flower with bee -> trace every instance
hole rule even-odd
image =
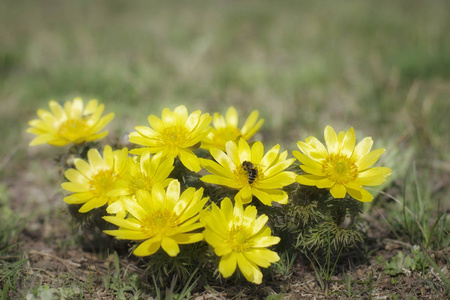
[[[215,160],[201,159],[202,164],[211,174],[203,176],[201,180],[207,183],[216,184],[229,187],[238,191],[234,199],[244,204],[250,203],[254,195],[257,198],[265,205],[271,206],[273,201],[277,202],[281,204],[286,204],[288,200],[288,194],[281,188],[295,182],[296,174],[285,170],[292,164],[295,159],[287,159],[287,151],[280,152],[280,146],[276,145],[264,154],[264,148],[262,142],[255,142],[250,149],[248,142],[241,138],[238,143],[231,141],[226,142],[226,152],[216,148],[209,149],[211,154]]]

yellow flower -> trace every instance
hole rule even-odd
[[[144,146],[144,148],[130,150],[130,153],[141,155],[146,148],[152,153],[162,152],[163,157],[174,158],[179,157],[184,166],[193,171],[198,172],[201,168],[198,157],[193,153],[192,149],[198,148],[200,142],[208,134],[211,129],[209,125],[211,121],[209,114],[203,114],[198,110],[189,115],[185,106],[182,105],[175,108],[173,112],[166,108],[162,111],[162,120],[152,114],[147,118],[151,127],[139,126],[135,127],[136,131],[129,134],[130,142],[136,144]]]
[[[271,229],[265,225],[268,220],[267,215],[262,215],[257,218],[257,209],[253,206],[247,206],[244,211],[241,203],[237,202],[233,209],[230,198],[225,198],[221,203],[220,209],[213,202],[211,211],[204,211],[200,213],[202,222],[205,228],[203,234],[207,243],[213,247],[216,254],[221,257],[219,265],[219,272],[226,278],[231,276],[234,272],[237,266],[249,282],[260,284],[263,277],[259,267],[267,268],[272,263],[276,262],[280,259],[277,253],[266,248],[279,243],[280,238],[271,236]]]
[[[295,182],[296,174],[292,172],[283,171],[292,164],[295,159],[286,159],[287,155],[287,150],[279,154],[280,146],[277,145],[271,149],[264,155],[264,148],[261,142],[255,142],[251,148],[244,139],[240,139],[237,145],[233,140],[226,143],[226,153],[219,149],[215,148],[210,149],[210,153],[214,157],[215,161],[205,159],[201,159],[202,165],[214,175],[207,175],[200,178],[204,182],[226,186],[240,191],[235,195],[235,200],[244,204],[248,203],[252,200],[252,196],[258,198],[263,204],[271,206],[272,200],[285,205],[288,200],[288,194],[281,189],[286,186]]]
[[[127,169],[122,178],[115,181],[114,185],[114,189],[109,192],[107,196],[116,197],[121,197],[125,196],[133,198],[141,189],[150,192],[155,183],[161,183],[163,187],[166,187],[172,179],[168,178],[174,167],[172,158],[162,158],[161,153],[151,156],[149,151],[145,151],[141,156],[128,159]],[[122,201],[116,201],[107,207],[107,212],[111,214],[123,213],[125,212]]]
[[[64,108],[58,103],[53,100],[49,102],[50,112],[46,110],[40,109],[36,112],[40,119],[35,119],[28,122],[31,127],[27,129],[27,132],[32,133],[38,136],[30,142],[30,146],[38,145],[46,143],[56,146],[63,146],[70,143],[79,144],[100,139],[107,135],[109,131],[99,132],[115,117],[113,112],[101,118],[104,108],[104,104],[99,105],[97,100],[90,100],[85,107],[81,98],[76,98],[72,101],[68,101],[64,104]]]
[[[377,186],[384,182],[391,173],[391,169],[386,167],[378,167],[370,168],[379,158],[386,151],[382,148],[370,152],[373,142],[370,137],[364,138],[359,144],[355,146],[355,133],[352,127],[346,133],[342,131],[337,135],[331,126],[327,126],[324,132],[326,147],[318,140],[314,137],[309,137],[303,142],[299,141],[297,145],[301,151],[293,151],[294,156],[302,163],[301,168],[306,174],[297,176],[297,182],[306,185],[330,189],[331,195],[335,198],[344,198],[347,193],[354,198],[363,202],[372,202],[373,196],[365,190],[363,186]]]
[[[137,256],[148,256],[153,254],[161,247],[169,256],[175,256],[180,252],[179,244],[189,244],[198,242],[203,239],[203,234],[197,231],[204,226],[199,221],[199,213],[203,208],[208,198],[202,198],[203,193],[203,189],[196,190],[193,188],[188,188],[180,196],[180,184],[177,180],[173,180],[169,184],[166,192],[161,183],[155,183],[150,193],[146,190],[140,190],[136,196],[136,201],[129,198],[124,198],[121,200],[129,214],[127,218],[115,216],[108,216],[102,217],[107,221],[115,225],[119,226],[119,230],[105,230],[104,232],[119,239],[134,240],[140,240],[144,241],[132,252]]]
[[[241,129],[238,128],[238,115],[234,107],[230,107],[227,111],[225,117],[216,112],[213,116],[213,129],[203,141],[201,147],[207,149],[214,148],[218,148],[224,151],[226,142],[231,140],[237,142],[239,138],[243,138],[246,140],[250,139],[259,129],[262,125],[264,121],[263,119],[258,120],[259,112],[256,110],[252,111]]]
[[[89,163],[81,159],[75,159],[75,165],[76,169],[70,169],[66,170],[65,175],[69,182],[62,183],[62,188],[73,193],[63,199],[68,204],[84,204],[79,210],[80,213],[84,213],[107,204],[111,204],[119,198],[106,195],[114,188],[114,182],[122,177],[126,168],[128,152],[127,147],[121,150],[117,150],[113,152],[110,146],[106,146],[103,152],[103,159],[97,149],[90,149],[88,152],[88,159]]]

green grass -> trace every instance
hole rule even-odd
[[[316,1],[155,1],[65,1],[47,0],[43,2],[0,0],[0,140],[0,172],[2,204],[0,220],[17,220],[4,223],[0,229],[1,291],[17,292],[18,284],[28,274],[24,267],[23,253],[29,251],[26,243],[12,250],[10,244],[23,240],[32,243],[29,232],[37,225],[53,230],[41,239],[68,251],[83,244],[57,231],[58,225],[66,221],[59,186],[62,180],[57,166],[52,160],[59,151],[46,146],[30,148],[26,147],[32,137],[24,132],[30,119],[35,118],[37,109],[46,108],[50,98],[62,102],[78,96],[97,99],[106,104],[106,112],[114,111],[117,115],[109,127],[111,135],[120,135],[146,123],[148,114],[159,115],[162,108],[185,104],[190,111],[224,112],[228,106],[234,105],[242,117],[257,108],[265,120],[260,136],[267,147],[280,143],[285,150],[295,150],[297,141],[313,135],[321,139],[326,124],[344,131],[354,126],[358,140],[371,135],[375,142],[374,148],[387,148],[380,162],[393,170],[392,176],[376,200],[365,208],[369,226],[376,221],[370,218],[375,211],[382,211],[385,219],[383,225],[393,239],[411,246],[419,244],[434,264],[428,263],[443,279],[442,264],[448,264],[450,149],[448,130],[450,126],[450,3],[446,1]],[[86,292],[86,282],[79,285],[35,285],[33,295],[37,297],[43,293],[62,296],[75,290]],[[364,284],[353,274],[345,273],[343,296],[353,297],[363,288],[370,295],[377,283]],[[132,280],[121,286],[116,285],[112,274],[104,287],[118,292],[132,285]],[[286,274],[290,271],[280,266]]]

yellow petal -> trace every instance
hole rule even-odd
[[[56,119],[58,119],[58,120],[66,118],[66,115],[61,105],[55,101],[54,102],[53,100],[49,102],[49,106],[52,112]]]
[[[386,167],[374,167],[376,168],[371,168],[361,172],[356,180],[359,184],[367,186],[376,186],[381,184],[385,181],[387,176],[391,175],[391,169]]]
[[[185,149],[180,149],[179,156],[180,159],[184,166],[190,170],[196,172],[200,172],[201,168],[200,162],[198,158],[191,150]]]
[[[331,193],[333,197],[338,199],[340,198],[344,198],[347,192],[347,190],[345,186],[341,184],[336,184],[330,189],[330,193]]]
[[[325,175],[322,170],[322,166],[319,167],[319,165],[300,165],[300,168],[306,173],[318,176],[325,176]]]
[[[270,177],[280,173],[281,172],[289,167],[295,160],[296,159],[289,159],[280,162],[274,165],[273,165],[264,171],[264,175],[267,177]]]
[[[111,223],[122,228],[133,230],[139,230],[140,228],[140,224],[128,221],[129,220],[121,218],[114,216],[104,216],[103,219],[110,223]]]
[[[65,182],[61,184],[61,186],[62,188],[68,191],[76,193],[83,192],[87,192],[90,190],[89,185],[84,184],[76,182]]]
[[[213,118],[213,125],[215,129],[224,128],[227,126],[227,125],[223,116],[218,113],[214,113]]]
[[[373,200],[373,196],[370,193],[363,189],[358,190],[348,189],[347,190],[347,191],[351,197],[352,197],[362,202],[370,202]]]
[[[216,175],[206,175],[200,178],[200,180],[204,182],[214,184],[226,186],[231,187],[229,188],[239,189],[243,187],[242,183],[237,182],[236,180]]]
[[[229,254],[222,257],[219,263],[219,270],[223,277],[226,278],[230,277],[234,272],[236,269],[237,263],[237,259],[236,254],[237,253],[233,252]]]
[[[183,105],[179,105],[181,106],[177,106],[174,110],[174,115],[176,119],[179,123],[177,124],[182,125],[186,122],[186,121],[188,117],[188,112],[187,108]],[[195,111],[190,115],[200,115],[200,111]]]
[[[268,168],[269,167],[275,162],[278,157],[278,155],[280,147],[279,145],[276,145],[267,152],[262,159],[260,164],[264,167]]]
[[[143,221],[148,215],[146,211],[136,202],[130,199],[124,199],[123,202],[123,204],[126,210],[137,219],[140,221]]]
[[[176,117],[174,112],[167,108],[164,108],[161,115],[162,118],[161,119],[164,125],[164,127],[168,127],[176,125]],[[154,127],[158,132],[162,131],[158,129]]]
[[[244,255],[248,261],[251,261],[257,265],[266,268],[270,266],[270,264],[276,262],[280,260],[280,258],[276,252],[266,249],[251,249],[251,250],[244,253]]]
[[[166,194],[167,196],[167,201],[175,204],[179,199],[180,197],[180,182],[177,180],[171,180],[167,188]]]
[[[88,158],[89,162],[93,169],[98,171],[103,169],[106,167],[102,158],[100,154],[97,149],[90,149],[88,152]]]
[[[309,186],[316,186],[317,182],[318,181],[324,178],[322,177],[324,176],[318,176],[312,175],[306,174],[308,175],[300,175],[296,177],[296,181],[301,184]]]
[[[89,184],[89,180],[80,172],[77,170],[73,169],[69,169],[65,171],[65,177],[70,181],[79,183],[84,184]]]
[[[78,212],[83,213],[85,213],[93,209],[101,207],[105,205],[108,201],[108,197],[96,197],[91,200],[86,202],[78,211]]]
[[[234,174],[230,171],[230,169],[224,167],[211,160],[200,158],[200,162],[203,167],[210,172],[219,176],[229,178],[234,178]]]
[[[237,128],[238,124],[238,116],[237,112],[235,108],[231,106],[232,107],[229,107],[226,113],[226,124],[235,128]]]
[[[248,130],[245,128],[247,130],[241,130],[241,133],[243,137],[247,140],[251,138],[260,128],[264,122],[264,119],[260,119],[250,130]]]
[[[353,128],[353,127],[347,131],[345,135],[342,143],[342,147],[341,151],[342,155],[349,157],[351,157],[352,154],[355,146],[355,132]]]
[[[372,151],[368,154],[358,161],[356,163],[357,166],[359,171],[360,172],[368,168],[374,164],[376,163],[376,162],[379,158],[385,151],[385,149],[381,148],[373,151]]]
[[[257,163],[258,165],[261,161],[263,157],[264,153],[264,148],[262,143],[260,142],[255,142],[252,147],[251,150],[251,161]]]
[[[243,134],[249,132],[256,122],[258,118],[259,114],[260,113],[256,110],[255,110],[253,111],[252,111],[244,124],[241,130]]]
[[[216,148],[214,148],[210,150],[211,154],[217,162],[227,170],[230,170],[228,171],[232,172],[236,171],[236,161],[233,161],[232,158],[231,158],[222,151]]]
[[[237,263],[241,272],[248,281],[257,284],[261,284],[263,275],[262,274],[260,270],[256,265],[255,263],[248,261],[246,257],[241,253],[239,253],[235,256],[237,256]]]
[[[280,242],[280,238],[279,237],[271,236],[265,236],[260,238],[256,237],[253,241],[254,241],[254,247],[257,248],[264,248],[272,246],[277,244]]]
[[[240,162],[249,161],[251,161],[251,150],[246,140],[242,138],[241,138],[238,143],[238,150]]]
[[[159,135],[160,134],[151,128],[146,126],[136,126],[135,129],[139,134],[147,138],[154,139],[156,139]]]
[[[339,148],[338,138],[336,134],[336,133],[332,127],[328,125],[325,129],[324,131],[324,135],[327,149],[329,154],[336,154],[338,153],[340,149]]]
[[[316,160],[320,160],[325,158],[329,155],[328,154],[326,147],[316,138],[311,136],[312,137],[308,137],[305,141],[307,143],[300,142],[300,140],[297,144],[298,148],[305,154],[309,156],[313,159]]]
[[[198,242],[203,240],[203,234],[201,233],[192,233],[188,234],[179,234],[172,236],[171,236],[175,241],[176,243],[181,244],[189,244]]]
[[[245,204],[251,202],[252,198],[252,190],[249,186],[245,186],[236,194],[235,199],[241,201],[241,203]]]
[[[266,177],[262,179],[259,183],[258,188],[260,187],[266,189],[275,189],[282,188],[295,182],[297,175],[297,174],[293,172],[285,171],[286,172],[281,172],[275,175],[268,178]]]
[[[357,144],[353,152],[351,159],[355,161],[359,161],[362,158],[368,154],[373,144],[373,141],[371,137],[367,137]]]
[[[82,174],[88,178],[91,178],[93,174],[94,170],[92,168],[90,164],[85,161],[81,159],[75,159],[75,163],[74,161],[75,166]]]
[[[178,244],[171,238],[166,236],[164,237],[163,237],[161,242],[161,246],[166,253],[170,256],[174,257],[177,256],[180,251]]]
[[[286,204],[288,200],[288,196],[287,193],[281,190],[261,189],[254,188],[253,191],[253,195],[260,201],[264,204],[268,206],[271,206],[272,201],[277,202],[281,204]]]
[[[316,186],[319,188],[330,188],[336,183],[327,178],[322,178],[316,182]]]
[[[140,257],[144,256],[148,256],[153,254],[157,251],[158,251],[161,245],[161,239],[156,236],[142,243],[134,250],[133,254]]]

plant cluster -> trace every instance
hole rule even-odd
[[[56,146],[72,145],[68,150],[63,188],[68,194],[64,199],[76,219],[104,220],[102,231],[116,239],[136,241],[131,251],[136,256],[146,258],[153,275],[157,266],[161,276],[173,272],[190,277],[193,267],[211,270],[211,275],[218,280],[232,276],[238,270],[249,282],[260,284],[264,278],[260,268],[267,268],[281,259],[278,253],[322,253],[326,251],[338,252],[358,245],[364,238],[357,221],[361,202],[370,202],[374,198],[364,187],[381,185],[392,172],[388,167],[373,167],[385,149],[371,150],[374,141],[368,136],[356,145],[354,128],[337,133],[330,125],[324,129],[325,145],[313,136],[297,143],[299,151],[293,151],[293,158],[278,145],[267,150],[261,141],[249,141],[264,123],[257,111],[253,111],[240,128],[237,111],[231,106],[224,115],[216,113],[211,116],[198,110],[191,113],[182,105],[172,110],[164,108],[160,117],[151,114],[148,118],[149,126],[138,126],[129,134],[127,147],[106,144],[102,149],[94,142],[106,136],[108,132],[102,130],[114,117],[113,112],[102,117],[104,105],[92,99],[85,106],[82,99],[77,98],[62,105],[50,100],[50,111],[38,110],[38,119],[30,121],[28,132],[37,135],[30,145],[48,144]]]

